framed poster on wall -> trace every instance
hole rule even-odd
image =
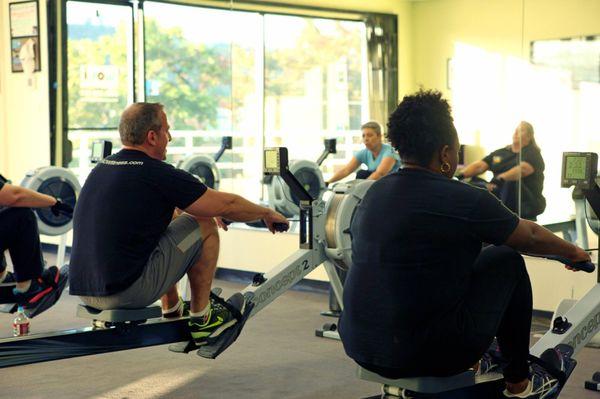
[[[9,11],[11,58],[11,68],[12,72],[23,72],[30,73],[41,70],[39,38],[39,21],[38,0],[9,3]]]

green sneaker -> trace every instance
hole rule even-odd
[[[182,317],[188,317],[190,312],[190,301],[186,301],[179,295],[179,300],[178,307],[174,310],[170,312],[165,312],[163,309],[162,317],[166,319],[174,319]],[[211,290],[211,294],[218,296],[222,292],[222,288],[216,287]]]
[[[232,308],[231,304],[226,302],[221,298],[211,294],[210,303],[211,307],[207,319],[202,323],[196,318],[190,318],[188,324],[192,338],[198,347],[209,343],[209,338],[213,340],[220,336],[226,330],[237,323],[238,319],[232,312],[232,310],[237,313],[242,313],[244,305],[243,303],[240,312],[238,307]],[[243,298],[241,294],[238,295]]]

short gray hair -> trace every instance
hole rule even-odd
[[[381,125],[377,122],[375,121],[371,121],[367,122],[361,126],[361,130],[366,129],[372,129],[377,135],[381,135],[382,131]]]
[[[124,145],[140,145],[144,143],[147,133],[151,130],[158,131],[162,128],[161,111],[163,111],[163,105],[159,103],[150,103],[140,102],[129,105],[122,113],[119,125],[119,131],[121,140]]]

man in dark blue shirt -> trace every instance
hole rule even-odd
[[[164,317],[177,317],[183,314],[183,304],[174,285],[187,273],[191,288],[190,331],[197,345],[205,345],[209,336],[216,337],[237,322],[227,308],[208,300],[219,253],[219,238],[214,216],[241,222],[262,219],[273,233],[273,223],[288,223],[284,216],[270,209],[256,205],[237,195],[216,191],[208,188],[192,175],[165,163],[167,146],[171,138],[168,121],[162,105],[153,103],[137,103],[128,107],[122,114],[119,129],[123,150],[101,161],[90,173],[81,191],[74,214],[74,233],[70,269],[70,294],[79,296],[88,305],[99,309],[138,308],[146,306],[161,298]],[[173,220],[175,209],[185,211]]]
[[[452,179],[457,167],[459,143],[449,106],[439,92],[421,91],[406,97],[390,117],[388,138],[402,159],[403,169],[374,182],[357,209],[351,225],[353,262],[346,279],[344,289],[344,304],[339,331],[347,354],[365,368],[389,378],[424,376],[450,376],[464,371],[476,364],[496,337],[501,352],[509,361],[503,370],[506,386],[505,396],[527,398],[550,394],[557,387],[558,381],[535,365],[530,376],[528,360],[532,305],[531,286],[523,258],[516,250],[559,255],[574,261],[589,261],[589,254],[531,221],[520,219],[488,191]],[[498,366],[485,357],[480,366],[484,373]],[[482,251],[483,242],[494,244]]]

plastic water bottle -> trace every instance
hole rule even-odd
[[[13,321],[13,336],[21,336],[28,335],[29,333],[30,320],[25,313],[23,307],[19,305],[16,317]]]

